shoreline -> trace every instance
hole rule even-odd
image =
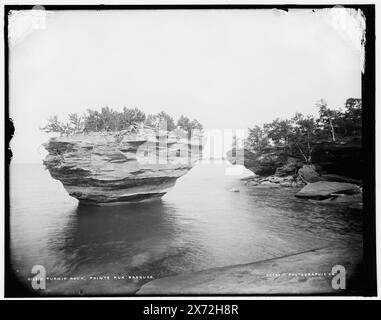
[[[354,245],[347,247],[342,247],[336,246],[313,249],[306,251],[247,264],[234,265],[209,269],[191,273],[166,277],[150,281],[143,285],[135,294],[140,295],[159,295],[163,294],[186,295],[207,295],[230,294],[238,295],[247,294],[271,294],[275,295],[292,294],[341,294],[346,291],[342,289],[336,290],[331,287],[332,276],[330,273],[334,265],[341,265],[345,267],[347,284],[347,289],[352,292],[356,292],[360,289],[353,284],[351,280],[356,274],[356,269],[360,266],[362,259],[362,245]],[[310,273],[317,275],[303,276]]]
[[[50,288],[43,296],[50,296],[58,294],[73,296],[90,296],[97,295],[101,292],[107,295],[149,296],[172,295],[178,296],[195,295],[210,295],[215,296],[222,295],[301,295],[361,295],[361,280],[358,275],[362,260],[362,244],[352,244],[347,246],[334,245],[321,248],[316,248],[300,252],[244,264],[227,265],[227,266],[211,268],[193,272],[168,276],[147,281],[141,284],[134,281],[114,283],[111,290],[107,282],[100,282],[95,286],[88,282],[79,286],[73,287],[67,283],[63,283]],[[332,288],[332,268],[335,264],[344,266],[346,275],[346,289],[340,289],[336,290]]]

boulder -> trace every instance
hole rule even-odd
[[[316,168],[315,165],[303,165],[298,171],[298,175],[300,178],[300,179],[306,183],[311,183],[316,182],[321,180],[321,179],[320,175],[316,172]]]
[[[326,199],[331,197],[335,197],[341,194],[356,194],[360,192],[360,188],[354,184],[337,182],[319,181],[320,182],[309,183],[294,196],[302,198],[322,199]]]
[[[302,180],[298,178],[299,179],[297,179],[291,183],[291,186],[297,188],[304,187],[305,185],[305,184]]]
[[[267,178],[267,182],[268,181],[272,183],[279,183],[284,181],[285,180],[281,177],[275,176],[271,176]]]
[[[299,168],[303,166],[303,164],[302,160],[295,157],[290,156],[286,158],[286,162],[281,166],[277,168],[275,172],[275,176],[279,176],[281,177],[295,174],[298,170]]]

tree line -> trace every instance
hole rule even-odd
[[[196,119],[192,120],[182,115],[176,122],[170,115],[163,111],[156,114],[150,114],[146,117],[145,113],[137,108],[130,108],[124,107],[122,111],[117,111],[107,107],[103,107],[100,111],[88,109],[86,113],[80,116],[76,113],[72,113],[68,115],[68,121],[64,122],[59,121],[57,114],[49,118],[47,124],[40,129],[48,133],[54,132],[63,135],[69,135],[82,133],[99,132],[106,131],[117,132],[125,130],[135,133],[139,126],[143,124],[154,129],[165,128],[169,131],[173,131],[178,127],[189,133],[195,129],[202,130],[202,125]]]
[[[361,139],[362,123],[362,103],[361,99],[353,98],[348,98],[344,105],[344,110],[330,108],[324,99],[320,100],[316,105],[318,109],[318,117],[316,118],[310,115],[306,116],[300,113],[296,113],[294,117],[282,120],[278,118],[269,123],[265,124],[261,127],[257,125],[249,129],[249,134],[244,143],[246,148],[257,153],[263,151],[266,147],[273,146],[284,148],[288,153],[301,157],[307,164],[311,164],[311,159],[312,153],[317,143],[325,141],[337,142],[355,139]]]

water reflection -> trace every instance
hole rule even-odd
[[[171,216],[173,209],[167,206],[160,200],[150,202],[126,204],[122,206],[85,206],[79,205],[70,223],[65,228],[63,232],[68,236],[62,248],[65,261],[75,261],[75,273],[80,274],[105,274],[127,272],[133,268],[140,267],[145,264],[162,258],[167,252],[172,240],[177,235]]]

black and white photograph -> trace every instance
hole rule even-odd
[[[374,5],[252,5],[168,6],[164,5],[82,6],[56,5],[4,6],[5,88],[5,165],[7,185],[5,192],[5,297],[81,297],[308,296],[376,296],[375,177],[375,56]],[[224,312],[234,315],[234,307]]]

